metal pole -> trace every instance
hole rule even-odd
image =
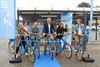
[[[84,16],[83,20],[84,18],[84,24],[86,28],[86,13],[84,9],[83,11],[83,18]]]
[[[91,33],[92,25],[93,13],[93,0],[91,0],[91,5],[90,16],[90,26],[89,37],[89,41],[88,41],[90,45]]]
[[[96,35],[95,39],[97,40],[97,17],[96,20]]]
[[[17,11],[17,20],[19,24],[19,8]]]

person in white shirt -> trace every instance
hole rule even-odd
[[[80,44],[83,45],[84,45],[84,49],[86,49],[86,45],[84,39],[85,41],[85,35],[87,35],[86,32],[86,28],[84,24],[82,24],[82,20],[80,19],[78,19],[77,22],[76,26],[74,28],[74,34],[78,34],[79,36],[83,36],[83,39],[80,39]]]
[[[45,41],[49,40],[46,38],[51,35],[51,34],[55,32],[54,23],[53,25],[52,21],[50,17],[47,18],[47,23],[44,24],[43,29],[43,36],[45,37]],[[45,44],[44,47],[44,55],[46,55],[46,50],[48,45],[48,49],[49,47],[49,43],[50,45],[49,41],[48,44]]]

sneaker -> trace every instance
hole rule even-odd
[[[19,54],[15,54],[16,56],[17,59],[19,56]]]
[[[44,55],[46,55],[46,51],[44,51]]]
[[[77,50],[74,50],[74,52],[77,52]]]
[[[28,53],[26,51],[25,55],[28,56]]]
[[[74,54],[76,54],[77,50],[73,50]]]

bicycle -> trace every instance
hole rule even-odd
[[[44,50],[45,48],[44,53],[46,53],[46,46],[48,46],[49,52],[51,59],[52,61],[54,56],[55,50],[55,42],[54,33],[52,34],[50,34],[43,38],[47,38],[47,42],[49,42],[47,44],[49,45],[45,45],[44,48]],[[45,42],[46,42],[46,41],[45,40]]]
[[[21,40],[20,42],[19,49],[19,57],[22,57],[25,53],[27,49],[28,53],[28,56],[31,62],[34,62],[35,60],[35,56],[33,56],[36,55],[32,53],[32,49],[34,51],[32,48],[32,45],[30,43],[30,36],[28,37],[29,36],[24,36],[25,40]],[[15,53],[16,49],[16,38],[15,41],[10,43],[8,46],[8,48],[10,52],[10,53],[15,54]],[[26,45],[24,46],[22,45],[22,41],[25,41],[26,43]],[[16,59],[16,55],[15,55],[15,59]],[[15,61],[16,61],[17,60],[15,60]],[[33,54],[33,55],[32,55],[32,54]]]
[[[82,45],[83,45],[82,41],[84,37],[85,36],[81,35],[75,34],[74,37],[74,42],[73,40],[74,44],[73,46],[72,44],[73,50],[74,52],[77,59],[77,60],[81,61],[84,53],[84,50]]]
[[[57,43],[56,48],[57,50],[58,48],[57,53],[58,56],[60,53],[64,51],[65,54],[68,59],[70,59],[72,56],[72,50],[71,45],[67,43],[67,41],[62,38],[63,39],[56,39],[56,45]],[[61,44],[62,43],[64,44]]]
[[[16,39],[12,39],[14,40],[10,40],[8,44],[8,48],[10,53],[13,54],[15,53],[16,45],[15,46]]]
[[[31,57],[31,61],[34,62],[36,58],[36,56],[35,57],[36,53],[39,53],[37,54],[38,55],[38,59],[40,58],[40,47],[39,47],[39,37],[34,35],[34,34],[30,34],[30,47],[31,47],[30,51],[32,51],[30,57]],[[37,50],[37,51],[36,50]],[[36,51],[36,52],[35,52]]]

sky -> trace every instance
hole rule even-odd
[[[20,8],[31,8],[44,9],[50,9],[53,8],[51,7],[60,9],[69,8],[76,8],[79,3],[84,2],[90,3],[90,0],[16,0],[16,5],[17,9]],[[100,3],[100,1],[98,0],[94,0],[94,6],[99,5]]]

